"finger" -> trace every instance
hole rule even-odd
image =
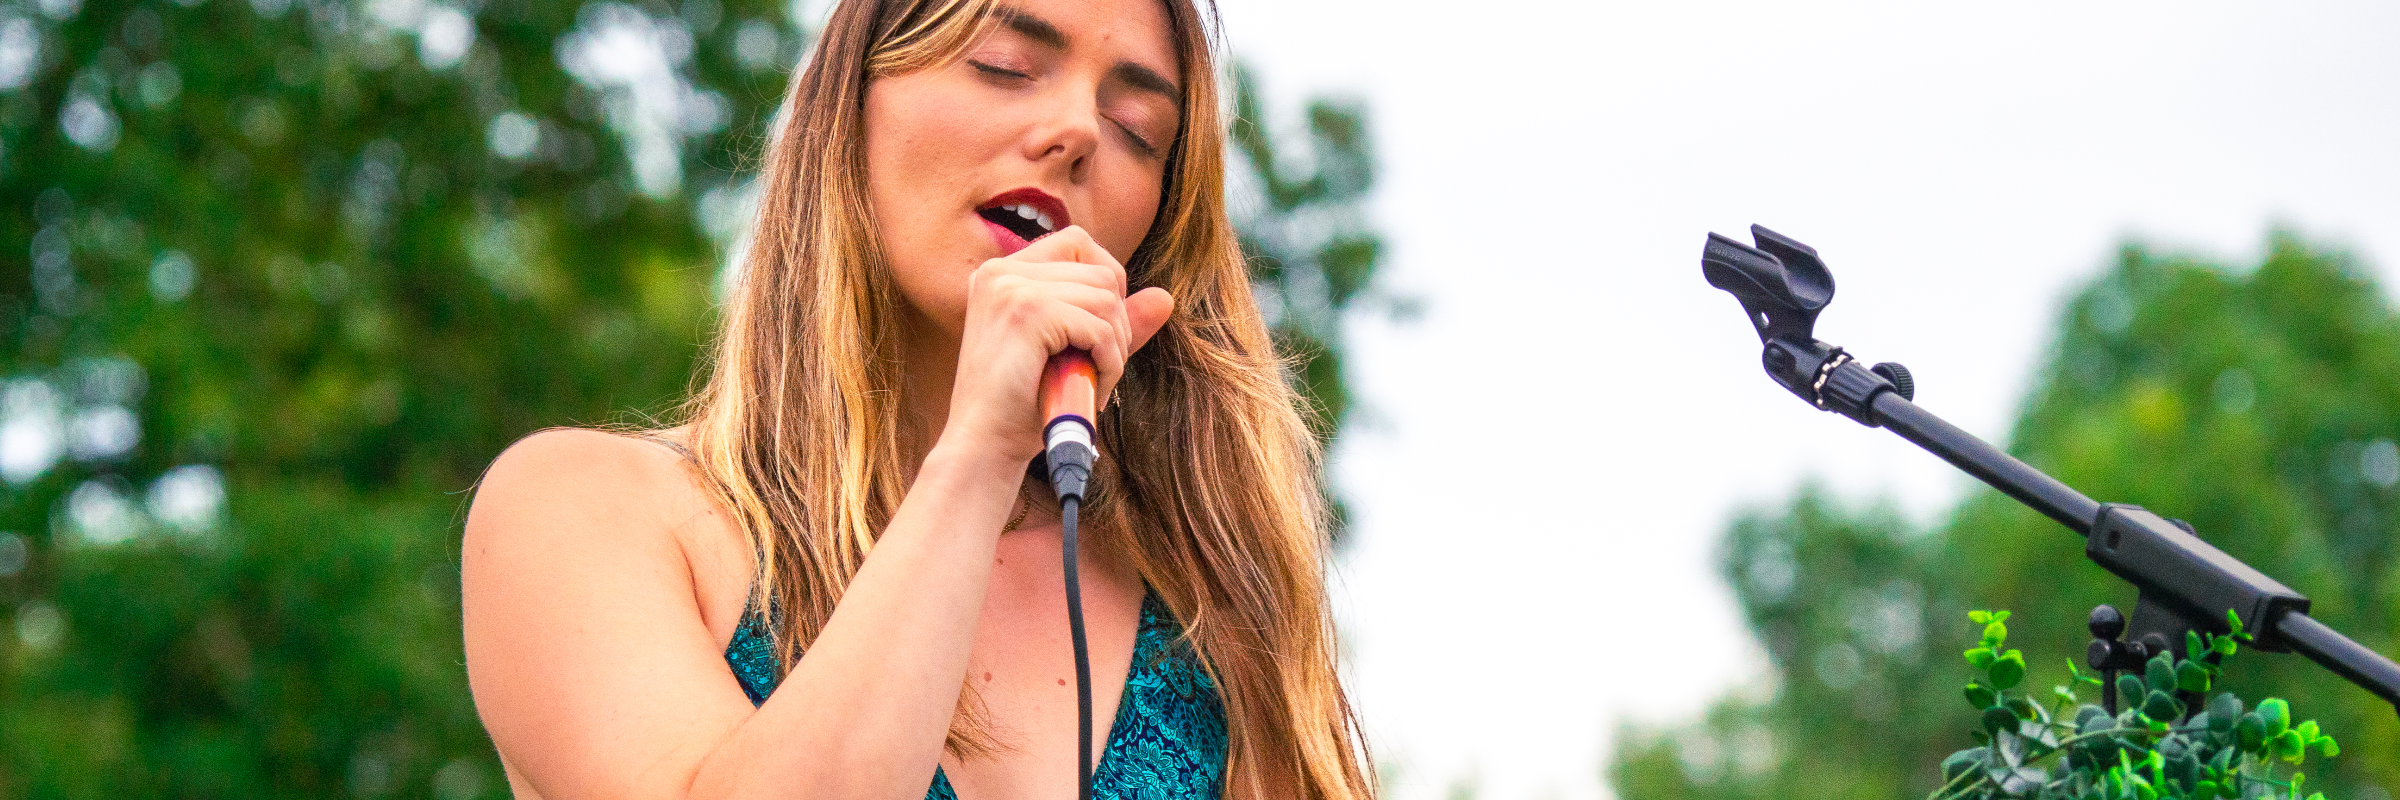
[[[1121,374],[1127,352],[1120,337],[1119,329],[1111,322],[1063,300],[1055,300],[1051,308],[1052,330],[1057,338],[1051,345],[1052,353],[1069,348],[1081,349],[1091,356],[1096,368],[1099,387],[1111,386]]]
[[[1124,300],[1122,305],[1127,319],[1130,332],[1128,350],[1137,351],[1144,346],[1162,329],[1174,310],[1174,299],[1168,291],[1162,288],[1152,287],[1143,290]]]
[[[986,280],[1007,274],[1035,280],[1071,283],[1116,291],[1119,297],[1123,295],[1122,272],[1109,266],[1070,261],[1025,262],[1013,259],[993,259],[978,270]]]
[[[1038,285],[1038,291],[1047,297],[1065,302],[1094,317],[1110,323],[1115,329],[1119,345],[1131,342],[1131,328],[1125,310],[1125,299],[1106,289],[1080,284],[1057,282]]]
[[[1133,352],[1138,351],[1163,329],[1176,308],[1176,299],[1162,288],[1152,286],[1130,296],[1121,306],[1126,326],[1126,360],[1133,360]],[[1127,375],[1122,369],[1104,373],[1099,381],[1099,394],[1105,407],[1116,395],[1116,385]]]
[[[1062,303],[1074,309],[1073,313],[1107,322],[1112,328],[1111,343],[1123,348],[1131,339],[1131,330],[1124,312],[1124,299],[1111,290],[1075,282],[1042,280],[1022,275],[997,272],[982,276],[970,290],[970,307],[985,308],[1009,325],[1028,325],[1045,332],[1044,344],[1054,353],[1064,346],[1047,327],[1058,312],[1053,306]]]
[[[1174,302],[1170,292],[1153,286],[1124,299],[1123,306],[1128,326],[1127,358],[1148,344],[1163,327],[1172,314]],[[1104,406],[1114,396],[1120,375],[1099,383]]]
[[[1028,261],[1070,261],[1121,266],[1120,262],[1094,239],[1087,230],[1078,225],[1071,225],[1036,240],[1010,257]]]
[[[1123,266],[1115,257],[1097,243],[1086,230],[1079,226],[1072,225],[1035,241],[1007,258],[1024,262],[1070,261],[1109,267],[1117,274],[1115,285],[1120,295],[1124,294]]]

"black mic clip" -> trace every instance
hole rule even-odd
[[[1832,276],[1813,248],[1754,224],[1751,229],[1756,247],[1711,232],[1704,250],[1703,273],[1710,284],[1735,296],[1761,339],[1763,367],[1776,382],[1821,410],[1838,412],[1870,428],[1880,425],[1873,412],[1874,395],[1887,390],[1913,400],[1913,378],[1902,364],[1885,363],[1867,367],[1839,347],[1814,339],[1813,327],[1819,313],[1831,302],[1835,288]]]

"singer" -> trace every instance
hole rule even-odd
[[[1224,205],[1224,126],[1210,44],[1215,14],[1187,0],[841,0],[789,92],[763,156],[760,207],[701,385],[675,418],[655,430],[545,430],[509,448],[480,481],[461,546],[466,664],[476,704],[518,798],[1075,798],[1078,712],[1053,491],[1028,466],[1044,446],[1038,384],[1053,354],[1086,350],[1097,369],[1096,461],[1076,540],[1096,718],[1093,787],[1098,797],[1365,800],[1373,795],[1364,743],[1336,671],[1317,451],[1255,305]]]

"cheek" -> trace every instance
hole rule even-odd
[[[865,117],[865,147],[870,197],[877,219],[886,226],[885,237],[897,243],[912,241],[897,228],[920,223],[931,214],[939,191],[958,174],[957,164],[967,143],[959,137],[966,132],[953,125],[944,103],[929,102],[928,91],[904,84],[905,78],[879,80],[869,91]]]
[[[1162,205],[1161,198],[1163,179],[1159,167],[1151,163],[1135,163],[1123,168],[1122,173],[1129,176],[1127,180],[1114,183],[1102,192],[1099,225],[1092,226],[1095,236],[1110,253],[1122,259],[1129,259],[1151,228]]]
[[[957,257],[968,242],[961,235],[981,232],[965,228],[945,200],[964,191],[956,183],[971,155],[973,124],[964,124],[956,104],[943,102],[936,93],[905,76],[878,80],[869,90],[865,111],[865,141],[869,197],[893,281],[910,306],[939,325],[953,329],[963,322],[966,276],[975,265]]]

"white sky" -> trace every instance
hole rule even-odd
[[[1927,406],[1986,438],[2002,437],[2064,294],[2099,271],[2126,235],[2241,262],[2255,260],[2271,222],[2354,248],[2394,284],[2400,273],[2400,4],[2365,2],[1844,3],[1220,0],[1234,48],[1257,64],[1285,115],[1311,92],[1344,91],[1366,99],[1384,170],[1374,216],[1389,239],[1388,284],[1427,301],[1421,321],[1355,325],[1352,356],[1368,419],[1340,450],[1337,472],[1354,505],[1356,544],[1343,563],[1344,624],[1359,702],[1401,800],[1424,800],[1473,775],[1487,798],[1601,798],[1609,732],[1621,721],[1689,718],[1714,696],[1765,674],[1711,558],[1721,527],[1741,504],[1779,501],[1807,474],[1822,475],[1849,497],[1895,496],[1920,521],[1941,512],[1965,487],[1949,468],[1888,434],[1808,409],[1768,381],[1734,302],[1702,282],[1697,259],[1707,231],[1741,236],[1756,221],[1817,247],[1842,287],[1818,334],[1869,359],[1908,362]]]

